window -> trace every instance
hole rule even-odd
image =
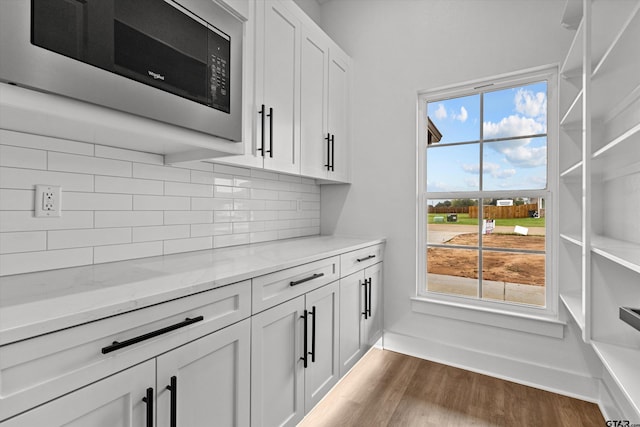
[[[556,139],[555,70],[543,69],[419,94],[419,213],[418,264],[420,268],[418,294],[436,300],[454,301],[474,306],[498,307],[519,312],[555,312],[556,308],[552,263],[553,241],[551,237],[553,214],[553,195],[557,180],[555,164]]]

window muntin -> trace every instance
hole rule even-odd
[[[475,123],[477,140],[466,137],[447,138],[446,132],[455,123],[450,114],[433,117],[427,113],[428,133],[441,132],[439,141],[431,135],[425,141],[423,180],[424,237],[423,286],[421,293],[472,298],[478,301],[505,302],[536,308],[549,308],[549,250],[551,246],[546,237],[546,223],[550,218],[545,208],[545,200],[550,194],[548,138],[549,92],[548,82],[553,73],[539,73],[544,77],[506,84],[487,85],[489,89],[502,85],[498,90],[484,90],[457,88],[446,92],[462,96],[422,96],[420,101],[426,103],[423,112],[472,110],[463,101],[478,100],[480,115]],[[475,221],[463,213],[457,217],[469,231],[459,234],[447,226],[447,213],[429,211],[439,204],[468,204],[472,199],[478,212]],[[514,218],[491,218],[497,200],[508,200],[519,205],[535,205],[536,209],[525,206],[526,218]],[[499,233],[487,235],[483,223],[485,218],[499,225]],[[513,230],[519,225],[534,232],[517,239]],[[506,243],[495,238],[502,234],[513,236]],[[510,282],[499,275],[509,271]],[[449,271],[441,267],[443,262],[451,264]],[[448,234],[462,237],[446,240]],[[462,259],[456,267],[455,257]],[[473,135],[467,128],[465,135]],[[456,288],[452,283],[456,281],[460,282]],[[511,228],[506,234],[504,227]]]

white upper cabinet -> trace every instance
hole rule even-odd
[[[349,90],[349,58],[321,31],[311,28],[304,28],[302,40],[301,69],[301,171],[303,175],[335,181],[348,181],[349,163],[348,104]]]
[[[216,161],[235,164],[316,178],[328,182],[347,182],[349,177],[349,73],[350,59],[322,30],[291,1],[275,0],[267,0],[255,2],[253,36],[249,41],[254,43],[255,76],[249,115],[252,129],[245,129],[245,135],[251,135],[245,141],[245,155],[221,158]]]

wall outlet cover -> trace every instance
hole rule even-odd
[[[52,185],[36,185],[35,198],[35,217],[61,217],[61,187]]]

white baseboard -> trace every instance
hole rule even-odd
[[[452,366],[552,392],[576,398],[594,403],[600,404],[600,397],[599,393],[602,389],[599,379],[547,366],[538,365],[528,361],[509,358],[494,354],[483,353],[466,348],[452,346],[448,344],[384,331],[384,349],[393,351]]]

